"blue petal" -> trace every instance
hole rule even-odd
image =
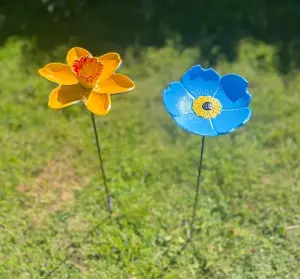
[[[251,100],[251,96],[247,90],[248,86],[248,82],[242,77],[238,75],[230,74],[222,77],[220,81],[220,84],[215,96],[220,102],[223,108],[228,109],[232,109],[246,107],[248,106]]]
[[[203,69],[200,65],[196,65],[190,69],[183,75],[182,80],[181,80],[185,88],[196,98],[200,96],[213,96],[217,90],[220,78],[220,76],[212,69],[206,69],[208,70]]]
[[[232,132],[243,125],[250,119],[251,115],[251,111],[250,109],[246,107],[247,108],[233,109],[228,109],[230,110],[223,109],[221,113],[214,119],[212,119],[212,124],[215,130],[218,134],[226,134]]]
[[[201,117],[199,117],[194,114],[190,114],[188,115],[181,116],[177,117],[174,117],[174,119],[180,127],[191,133],[204,136],[216,136],[217,134],[215,130],[213,128],[210,119],[205,119]]]
[[[192,106],[194,99],[187,91],[180,82],[174,82],[169,85],[169,86],[164,92],[163,96],[164,102],[164,104],[167,110],[171,115],[176,116],[184,115],[186,114],[193,113],[192,108]]]

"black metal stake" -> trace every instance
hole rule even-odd
[[[92,112],[91,114],[92,120],[95,136],[98,153],[99,161],[102,174],[103,180],[104,183],[106,196],[108,209],[110,214],[110,216],[112,216],[113,210],[113,204],[109,189],[107,183],[107,179],[105,173],[103,161],[101,154],[101,151],[98,136],[97,131],[94,114]]]
[[[195,198],[193,208],[192,218],[190,228],[190,235],[189,239],[191,240],[193,235],[193,228],[195,220],[197,207],[199,197],[200,185],[201,172],[202,170],[203,156],[204,150],[205,138],[203,135],[202,139],[201,150],[200,156],[198,173],[196,189]]]
[[[194,231],[193,228],[195,220],[197,207],[199,196],[200,188],[200,184],[201,174],[203,162],[203,158],[204,148],[205,138],[203,135],[202,139],[201,150],[200,155],[198,172],[197,183],[196,187],[195,198],[193,206],[192,219],[191,218],[190,230],[186,221],[184,221],[184,224],[186,228],[187,238],[187,240],[180,250],[171,258],[167,266],[166,265],[163,269],[164,272],[177,262],[177,259],[181,254],[188,246],[188,245],[192,244],[192,239]]]

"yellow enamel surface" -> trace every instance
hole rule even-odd
[[[121,59],[118,53],[107,53],[107,54],[100,56],[97,60],[104,64],[103,65],[104,67],[98,80],[99,82],[103,81],[107,79],[112,76],[121,63],[122,60]]]
[[[69,85],[77,84],[78,80],[74,74],[68,66],[64,64],[60,63],[49,63],[43,68],[39,70],[39,74],[43,77],[50,81],[58,83],[58,84]]]
[[[60,109],[66,107],[75,103],[81,100],[82,97],[85,90],[78,84],[74,85],[61,85],[56,88],[52,91],[50,95],[48,104],[50,108],[56,109]]]
[[[87,108],[92,112],[97,115],[106,115],[109,111],[111,107],[111,99],[109,94],[103,93],[97,93],[93,91],[92,91],[84,102]]]
[[[82,56],[86,56],[91,57],[92,55],[86,50],[82,48],[78,47],[75,47],[70,50],[69,51],[67,55],[67,62],[71,70],[73,65],[73,64],[75,60],[79,60]]]
[[[114,94],[122,93],[134,89],[135,85],[134,84],[127,76],[120,74],[114,74],[109,78],[101,82],[97,82],[94,88],[95,92]]]
[[[194,111],[197,116],[200,116],[206,119],[214,118],[219,114],[220,114],[222,107],[219,101],[215,98],[208,96],[200,96],[199,98],[195,100],[192,107]],[[203,107],[202,107],[205,102],[209,102],[212,103],[213,107],[212,110],[204,110]]]

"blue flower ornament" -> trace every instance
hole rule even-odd
[[[172,82],[164,92],[163,96],[164,104],[168,112],[179,126],[191,133],[203,136],[214,136],[226,134],[232,132],[246,123],[251,118],[251,111],[248,106],[251,100],[251,96],[248,91],[248,82],[242,77],[238,75],[232,74],[221,76],[212,69],[203,69],[200,65],[196,65],[187,71],[183,76],[180,82]]]

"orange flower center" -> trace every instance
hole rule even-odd
[[[92,88],[96,82],[100,75],[104,67],[103,63],[97,61],[97,58],[93,57],[84,56],[79,59],[80,60],[75,60],[73,64],[73,70],[77,77],[78,77],[79,81],[83,87],[88,88]]]

